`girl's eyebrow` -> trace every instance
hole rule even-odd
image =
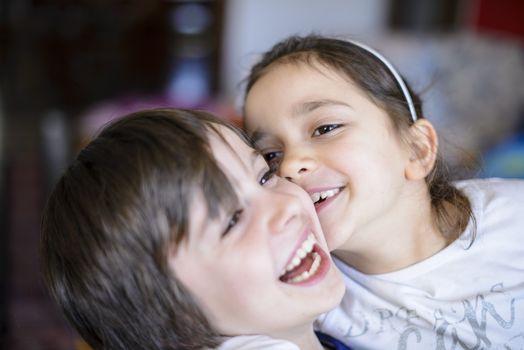
[[[320,100],[316,100],[304,102],[297,105],[293,110],[292,116],[298,116],[309,113],[317,109],[325,107],[336,106],[340,106],[354,110],[354,108],[350,105],[345,102],[329,99],[322,99]]]
[[[295,106],[292,111],[292,117],[296,118],[312,112],[320,108],[327,107],[341,107],[348,108],[354,111],[354,109],[352,106],[345,102],[329,99],[319,99],[321,100],[316,100],[300,103]],[[261,140],[267,137],[271,137],[271,134],[255,129],[251,135],[251,139],[255,144]]]

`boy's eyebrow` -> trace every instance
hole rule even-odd
[[[202,241],[204,240],[206,236],[210,234],[210,227],[212,227],[213,232],[219,230],[218,226],[213,224],[214,225],[209,225],[209,220],[202,220],[199,222],[200,226],[196,229],[194,229],[196,239]],[[249,160],[242,159],[236,152],[234,153],[237,158],[244,169],[249,172],[247,161],[248,161],[253,169],[259,156],[261,156],[260,152],[253,148],[249,156]],[[232,210],[236,208],[228,208]],[[221,215],[220,214],[219,219]]]
[[[231,144],[228,143],[228,145],[235,156],[246,172],[249,172],[250,170],[247,165],[251,166],[251,169],[254,168],[257,158],[262,155],[261,154],[258,150],[253,147],[253,145],[248,145],[251,150],[251,152],[249,156],[249,160],[245,159],[242,158],[234,149]]]
[[[253,148],[250,157],[250,162],[253,169],[259,156],[261,156],[260,152],[257,150]]]
[[[317,109],[328,106],[340,106],[352,109],[353,110],[352,106],[344,102],[330,99],[323,99],[319,100],[309,101],[303,103],[297,104],[293,110],[292,116],[298,116],[309,113]]]
[[[252,165],[254,165],[256,162],[257,158],[261,155],[259,151],[254,148],[253,147],[250,158],[251,160]]]

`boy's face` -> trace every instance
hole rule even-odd
[[[262,156],[249,147],[232,131],[224,127],[218,127],[228,144],[215,135],[211,134],[211,145],[215,157],[235,188],[239,202],[239,206],[230,212],[223,212],[217,220],[208,219],[205,201],[202,195],[196,196],[192,204],[188,238],[177,247],[170,262],[178,279],[186,286],[197,300],[211,323],[220,332],[226,335],[249,334],[265,334],[283,337],[283,332],[308,324],[318,315],[336,306],[343,295],[344,287],[341,277],[329,257],[326,244],[316,217],[315,211],[308,195],[296,185],[273,176]],[[292,271],[286,273],[286,267]]]

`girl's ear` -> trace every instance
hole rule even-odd
[[[409,134],[410,157],[405,172],[406,179],[413,180],[424,179],[434,167],[436,161],[438,146],[438,138],[434,127],[428,120],[420,118],[410,127]]]

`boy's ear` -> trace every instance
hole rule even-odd
[[[436,161],[438,146],[438,138],[434,127],[427,119],[418,119],[410,128],[409,135],[410,157],[405,172],[406,179],[411,180],[416,180],[425,178],[433,168]]]

